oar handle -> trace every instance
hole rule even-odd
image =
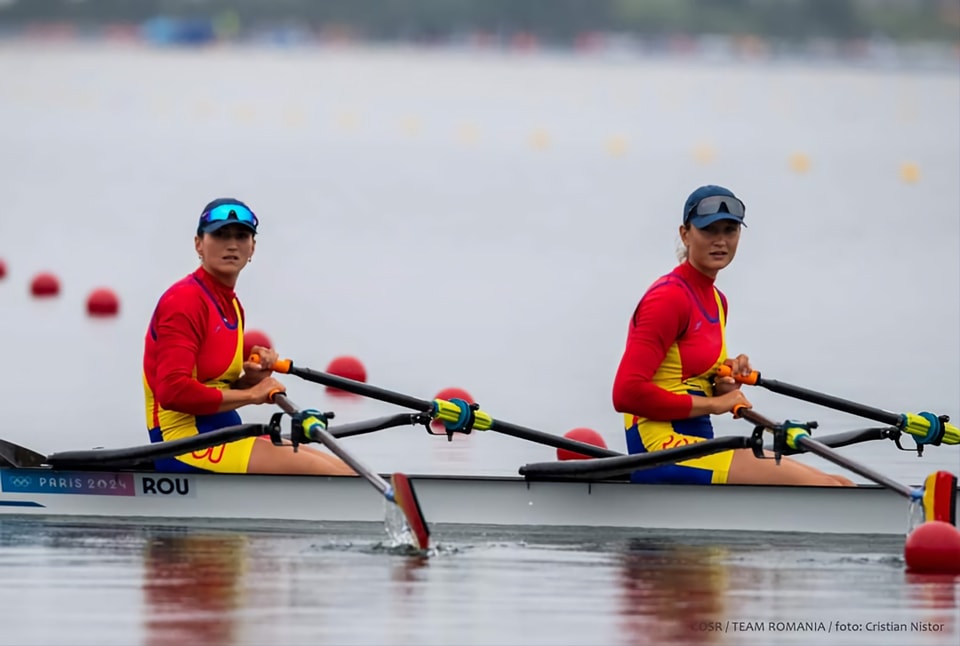
[[[746,375],[742,374],[738,374],[734,375],[732,369],[729,365],[723,364],[717,368],[717,375],[721,377],[733,377],[738,383],[750,385],[757,385],[760,381],[760,373],[757,371],[753,371]]]
[[[289,359],[279,359],[273,364],[272,369],[276,372],[287,374],[289,373],[292,367],[292,361]],[[260,358],[258,354],[255,353],[250,355],[249,361],[254,362],[259,362]]]

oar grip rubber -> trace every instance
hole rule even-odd
[[[273,364],[272,369],[273,371],[285,374],[289,373],[292,367],[292,360],[288,359],[279,359]],[[250,354],[249,361],[254,362],[260,362],[259,354]]]
[[[737,404],[732,408],[731,412],[734,418],[738,418],[742,417],[742,412],[749,409],[750,407],[744,404]]]
[[[732,369],[729,365],[723,364],[717,368],[717,375],[721,377],[732,377],[739,383],[749,385],[756,385],[760,378],[760,373],[757,371],[753,371],[747,375],[737,374],[739,375],[733,375]]]
[[[275,403],[275,398],[277,394],[282,394],[285,392],[282,390],[277,388],[272,390],[268,393],[267,400],[270,403]]]

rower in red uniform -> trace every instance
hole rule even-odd
[[[613,403],[616,410],[624,414],[627,447],[630,454],[664,450],[714,438],[710,415],[729,413],[737,403],[750,406],[733,377],[716,377],[718,367],[726,363],[735,373],[749,374],[752,369],[746,354],[729,359],[724,335],[728,308],[727,299],[714,285],[718,272],[730,264],[736,253],[745,214],[745,205],[730,190],[710,184],[696,189],[687,199],[679,232],[683,247],[680,264],[649,287],[634,310],[629,327],[626,345],[613,385]],[[633,472],[630,479],[640,483],[853,485],[846,477],[826,474],[803,463],[784,457],[779,466],[772,460],[758,460],[749,449],[739,449]]]
[[[244,311],[234,290],[240,272],[251,261],[255,248],[258,219],[242,201],[225,197],[208,203],[200,217],[194,244],[202,266],[169,287],[159,299],[146,331],[143,364],[146,422],[151,442],[175,440],[242,423],[237,409],[246,405],[266,403],[272,390],[285,391],[284,385],[273,377],[271,367],[279,357],[273,349],[256,346],[251,351],[259,356],[259,364],[243,360]],[[277,473],[326,475],[355,473],[343,461],[327,453],[302,446],[295,454],[290,448],[277,446],[266,438],[248,438],[173,458],[156,460],[157,470],[182,472]]]

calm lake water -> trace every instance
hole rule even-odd
[[[631,312],[649,282],[672,268],[682,201],[703,182],[729,185],[747,202],[747,225],[737,258],[717,283],[730,299],[729,348],[749,354],[763,375],[895,410],[960,415],[960,74],[770,65],[725,65],[384,50],[153,50],[128,47],[36,45],[0,42],[0,256],[8,270],[0,285],[0,334],[6,342],[0,426],[4,438],[44,452],[145,442],[140,364],[145,325],[162,289],[195,268],[192,238],[198,211],[211,198],[229,194],[248,201],[262,219],[256,257],[237,285],[251,328],[266,331],[282,354],[321,370],[337,354],[357,355],[375,384],[429,399],[442,387],[463,386],[495,417],[559,434],[579,425],[599,429],[614,450],[625,446],[609,394]],[[909,577],[903,572],[902,540],[855,537],[559,533],[437,527],[438,551],[424,560],[384,550],[382,526],[178,527],[71,525],[4,518],[0,523],[0,644],[599,644],[681,643],[955,644],[959,580]],[[348,440],[358,457],[377,470],[428,473],[513,474],[525,462],[552,459],[551,449],[488,433],[446,440],[401,428]],[[935,469],[960,470],[958,447],[932,447],[922,459],[881,442],[842,452],[905,483],[917,483]],[[822,434],[874,423],[750,389],[755,408],[773,418],[817,419]],[[345,422],[396,410],[370,401],[333,399],[320,388],[288,378],[289,395],[300,405],[335,410]],[[85,318],[84,298],[99,285],[113,288],[122,300],[120,317],[103,322]],[[61,277],[62,295],[42,303],[29,297],[28,281],[41,270]],[[871,622],[927,622],[941,629],[903,632],[864,628]],[[721,435],[748,431],[746,424],[725,418],[715,422]],[[244,411],[246,421],[266,421],[271,408]],[[863,624],[838,633],[836,623]]]

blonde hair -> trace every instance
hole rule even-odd
[[[684,245],[682,240],[678,235],[676,243],[676,248],[675,250],[678,261],[682,263],[688,259],[689,251],[688,247]],[[685,226],[689,227],[689,223]]]

